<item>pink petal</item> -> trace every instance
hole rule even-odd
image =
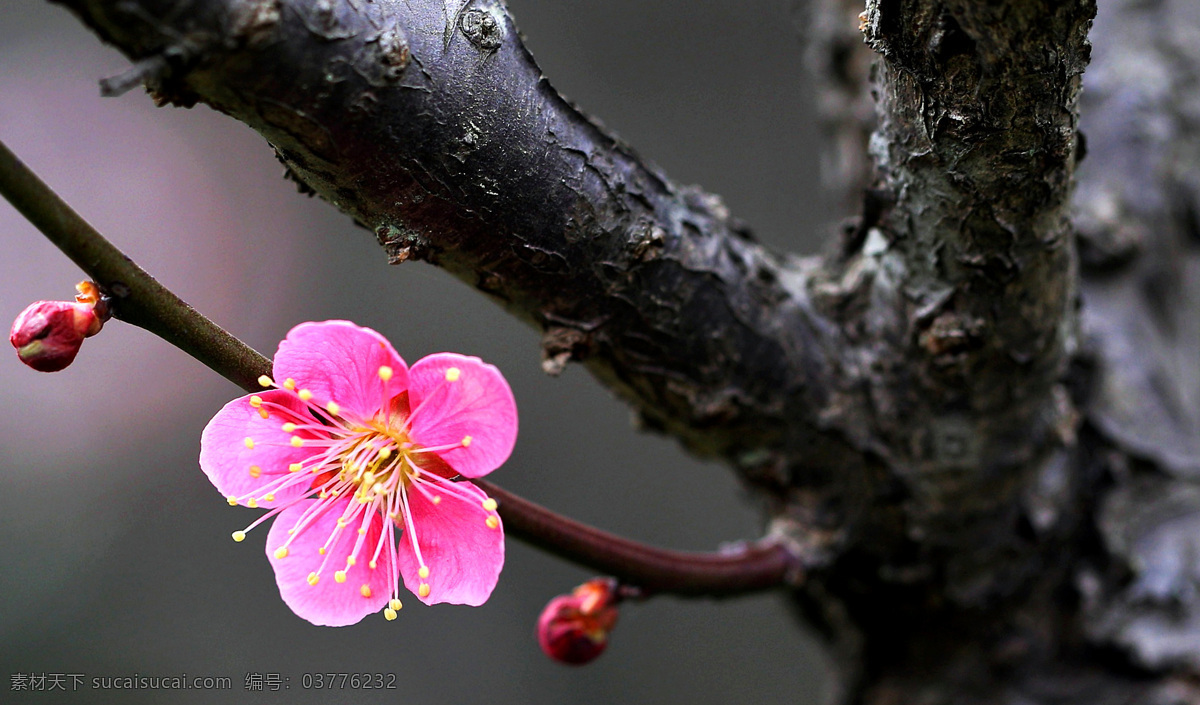
[[[349,321],[334,321],[304,323],[294,327],[280,344],[272,365],[276,384],[281,385],[289,378],[293,379],[297,389],[308,389],[313,395],[312,402],[323,407],[332,399],[344,410],[361,419],[369,418],[382,408],[385,398],[390,400],[408,388],[408,366],[384,337],[371,329],[360,327]],[[393,371],[390,381],[384,382],[379,375],[380,367],[388,367]]]
[[[429,574],[423,581],[419,575],[420,565],[413,549],[411,537],[406,534],[399,539],[398,559],[405,586],[426,604],[448,603],[478,606],[487,600],[497,583],[504,561],[503,529],[495,512],[486,510],[482,504],[488,498],[484,492],[469,482],[445,483],[453,486],[451,492],[424,479],[408,487],[408,499],[417,540]],[[420,583],[428,583],[431,592],[425,597],[420,597]],[[488,527],[488,517],[495,517],[496,528]],[[441,499],[436,505],[432,500],[433,496]]]
[[[318,626],[343,626],[357,623],[365,616],[383,609],[391,596],[394,585],[392,564],[385,546],[374,569],[368,567],[384,523],[378,512],[374,512],[355,565],[347,568],[346,561],[359,537],[357,529],[360,525],[361,515],[346,526],[327,552],[328,560],[318,552],[334,531],[337,521],[350,501],[344,498],[333,503],[314,521],[295,535],[284,558],[277,558],[275,553],[289,538],[288,531],[317,500],[301,501],[281,512],[275,519],[266,541],[266,553],[275,573],[282,599],[297,615]],[[309,574],[319,571],[324,560],[325,565],[315,586],[309,583]],[[346,570],[347,578],[342,584],[335,580],[335,571]],[[362,585],[369,586],[370,597],[363,597]]]
[[[260,498],[257,505],[264,507],[280,506],[308,493],[312,482],[299,482],[300,476],[293,476],[294,481],[288,486],[273,492],[275,501],[263,500],[260,490],[284,475],[293,475],[288,472],[289,464],[301,462],[314,452],[311,448],[295,448],[289,444],[292,434],[282,431],[281,426],[292,418],[283,418],[278,410],[271,412],[267,420],[260,417],[259,409],[251,405],[249,395],[229,402],[210,421],[202,433],[199,463],[203,471],[222,494],[239,498],[252,493]],[[259,395],[265,402],[278,404],[294,411],[303,419],[312,419],[305,406],[292,393],[278,390],[268,390]],[[251,466],[257,466],[260,470],[258,479],[251,475]],[[247,447],[246,438],[253,439],[253,448]],[[248,500],[240,500],[240,504],[246,505]]]
[[[511,389],[498,369],[475,358],[453,353],[440,353],[425,357],[415,363],[409,375],[412,439],[425,447],[455,446],[436,453],[464,477],[480,477],[500,466],[511,454],[517,436],[517,411]],[[458,370],[457,379],[448,382],[447,375],[451,369]],[[469,436],[468,446],[460,445]]]

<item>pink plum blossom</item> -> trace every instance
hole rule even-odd
[[[503,532],[495,501],[466,479],[484,476],[507,460],[516,441],[517,417],[512,391],[498,369],[473,357],[450,353],[433,354],[409,367],[381,334],[343,320],[301,324],[290,331],[274,356],[274,379],[261,378],[265,391],[230,401],[207,425],[201,439],[200,466],[230,504],[270,510],[232,537],[241,542],[249,531],[275,516],[265,547],[283,600],[296,614],[318,625],[343,626],[382,609],[388,621],[396,617],[400,579],[423,603],[483,604],[494,589],[504,561]]]

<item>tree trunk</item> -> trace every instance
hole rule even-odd
[[[771,505],[772,530],[803,556],[809,577],[794,600],[828,639],[840,675],[835,700],[858,703],[1200,703],[1200,565],[1190,537],[1200,530],[1200,412],[1200,174],[1200,100],[1195,99],[1200,50],[1200,11],[1191,1],[1106,0],[1090,37],[1094,0],[869,0],[860,31],[855,7],[842,0],[819,0],[808,11],[830,138],[831,175],[864,205],[825,257],[804,259],[767,252],[714,196],[673,183],[555,93],[526,50],[502,2],[318,0],[62,0],[91,27],[138,62],[120,84],[145,79],[159,101],[185,105],[201,100],[262,132],[295,178],[374,232],[395,262],[420,258],[448,269],[539,329],[547,372],[577,360],[633,404],[647,427],[677,436],[697,454],[722,457]]]

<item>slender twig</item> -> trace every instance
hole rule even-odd
[[[614,576],[641,589],[644,593],[669,592],[674,594],[716,596],[738,594],[777,587],[786,580],[796,581],[797,562],[781,547],[773,543],[748,544],[724,553],[698,553],[673,551],[650,546],[611,534],[559,515],[486,481],[474,480],[475,484],[497,500],[506,531],[565,559]]]
[[[94,280],[111,299],[112,316],[154,333],[244,389],[256,389],[258,375],[270,374],[270,361],[206,318],[158,282],[108,241],[42,181],[0,141],[0,193],[52,242]]]
[[[272,371],[270,361],[196,311],[146,273],[92,227],[0,142],[0,193],[112,297],[113,316],[158,335],[249,392],[261,390],[257,378]],[[728,595],[776,587],[796,578],[796,562],[781,545],[763,543],[727,553],[684,553],[651,547],[595,529],[552,512],[489,483],[475,482],[499,502],[499,512],[511,534],[561,557],[617,577],[647,593],[664,592],[687,595]]]

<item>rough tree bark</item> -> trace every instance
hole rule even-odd
[[[858,703],[1200,703],[1200,557],[1191,538],[1200,533],[1200,414],[1200,179],[1194,167],[1200,152],[1200,11],[1188,0],[1103,0],[1093,33],[1094,0],[868,0],[861,29],[852,2],[819,0],[808,10],[837,179],[862,200],[862,211],[824,257],[802,259],[768,252],[710,195],[674,184],[559,96],[537,69],[500,0],[59,0],[137,63],[113,88],[144,79],[162,103],[205,102],[261,131],[295,178],[374,232],[393,260],[423,259],[448,269],[541,330],[546,370],[577,360],[633,404],[648,427],[677,436],[694,452],[726,459],[751,488],[769,498],[773,530],[794,543],[808,570],[795,602],[828,638],[839,675],[834,699]]]

